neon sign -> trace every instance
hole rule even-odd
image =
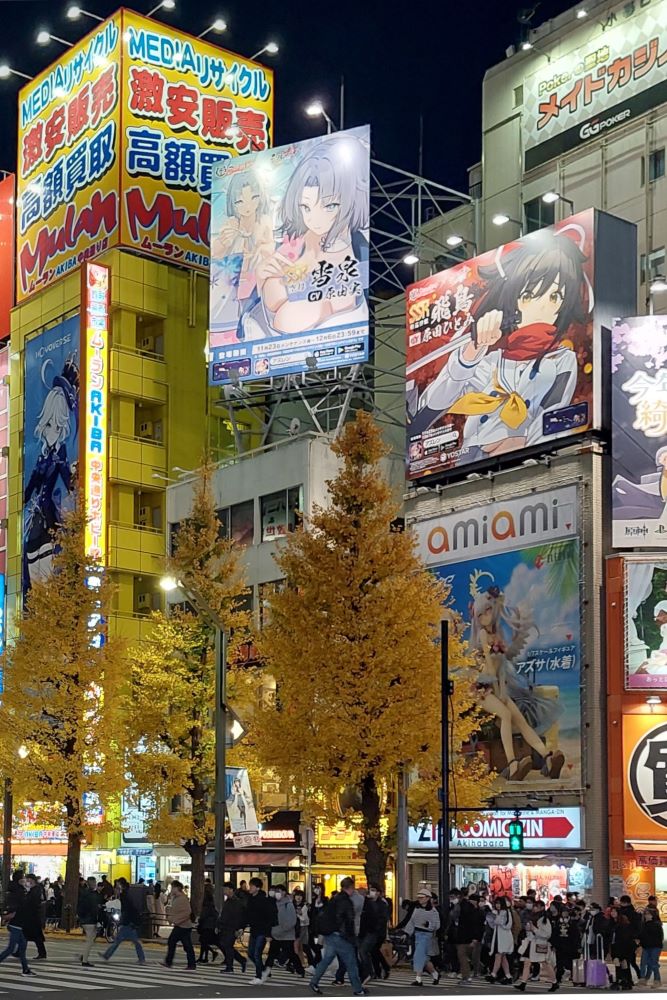
[[[83,400],[84,420],[84,433],[82,437],[82,461],[87,520],[85,539],[86,558],[97,564],[105,564],[107,552],[107,496],[108,441],[107,437],[109,372],[109,267],[87,262],[83,271],[83,286],[85,326],[85,344],[82,353],[85,358],[85,376]]]

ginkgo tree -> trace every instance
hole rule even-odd
[[[396,827],[390,795],[399,772],[411,772],[417,779],[411,794],[414,819],[439,815],[437,790],[440,780],[440,654],[437,639],[447,593],[443,584],[424,568],[418,557],[412,533],[394,530],[399,509],[380,463],[387,452],[376,423],[362,410],[331,446],[340,463],[339,473],[328,483],[329,505],[316,509],[305,530],[293,533],[281,546],[275,558],[286,584],[269,598],[270,620],[260,639],[265,668],[275,683],[275,698],[260,703],[247,738],[259,760],[289,788],[300,790],[305,814],[334,820],[343,803],[349,803],[347,819],[358,826],[367,879],[383,884]],[[458,751],[478,728],[478,716],[466,675],[466,656],[460,640],[453,635],[449,656],[459,675],[453,702],[453,747]],[[474,755],[456,758],[451,778],[460,801],[480,806],[492,790],[486,762]]]
[[[243,608],[244,577],[239,551],[232,540],[222,536],[212,491],[213,467],[205,460],[194,484],[192,510],[176,533],[174,553],[166,568],[185,596],[185,606],[168,614],[157,612],[152,617],[152,627],[147,640],[129,650],[130,679],[123,700],[128,749],[127,764],[130,797],[141,798],[152,843],[182,843],[191,858],[192,909],[198,914],[203,893],[206,849],[214,833],[215,737],[213,722],[215,703],[215,635],[217,626],[228,636],[227,656],[233,662],[247,633],[249,615]]]
[[[4,773],[12,777],[14,800],[19,810],[27,803],[33,820],[46,825],[63,825],[67,835],[67,852],[62,921],[67,930],[74,925],[79,888],[80,854],[83,840],[92,830],[91,819],[99,831],[99,811],[112,804],[123,788],[122,737],[119,694],[124,666],[124,646],[121,640],[108,633],[113,587],[106,574],[88,563],[85,553],[85,514],[81,502],[76,510],[64,515],[62,526],[55,532],[52,574],[44,579],[33,581],[22,613],[15,622],[15,634],[4,655],[4,689],[0,710],[0,762]]]

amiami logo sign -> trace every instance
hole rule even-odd
[[[577,488],[573,486],[543,493],[539,493],[502,502],[494,502],[464,511],[416,522],[413,525],[418,537],[420,553],[426,564],[447,563],[455,556],[457,561],[482,554],[510,550],[527,543],[535,544],[567,538],[577,535]]]

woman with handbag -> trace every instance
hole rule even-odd
[[[491,973],[485,977],[488,982],[511,983],[509,960],[514,951],[515,945],[514,936],[512,928],[512,916],[505,897],[497,897],[494,902],[492,913],[487,917],[487,921],[493,929],[490,952],[495,957]],[[499,973],[502,968],[504,976],[501,980]]]
[[[522,947],[523,969],[520,980],[514,984],[514,988],[520,991],[524,991],[531,975],[531,967],[534,963],[539,966],[538,976],[544,975],[547,981],[551,983],[548,992],[555,992],[560,987],[555,974],[555,953],[551,943],[553,928],[551,922],[545,913],[543,903],[537,903],[533,922],[526,926],[526,939]]]

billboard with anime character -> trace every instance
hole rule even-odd
[[[209,371],[211,384],[242,381],[353,364],[368,359],[369,331],[369,250],[370,128],[362,127],[248,155],[241,160],[214,166],[211,202],[211,238]]]
[[[663,316],[645,316],[618,320],[612,331],[612,429],[611,440],[612,462],[612,544],[617,547],[667,547],[667,319]]]
[[[73,509],[77,484],[77,462],[79,450],[79,426],[80,316],[73,316],[28,340],[25,345],[25,384],[24,417],[22,577],[24,597],[28,592],[32,583],[50,575],[54,551],[53,532],[61,522],[63,512]]]
[[[624,563],[625,613],[625,687],[630,690],[667,689],[667,561],[660,562],[654,559],[626,557]]]
[[[409,286],[406,293],[407,353],[407,476],[414,479],[538,446],[550,447],[554,441],[600,426],[602,401],[598,355],[605,341],[598,333],[624,302],[634,302],[634,226],[590,210],[500,247]]]
[[[569,487],[504,502],[500,501],[415,523],[420,546],[428,565],[449,586],[449,604],[475,662],[470,682],[485,719],[477,748],[486,754],[490,768],[498,772],[498,790],[506,791],[520,783],[522,788],[542,791],[575,790],[581,787],[581,699],[582,657],[580,595],[581,581],[577,487]]]

